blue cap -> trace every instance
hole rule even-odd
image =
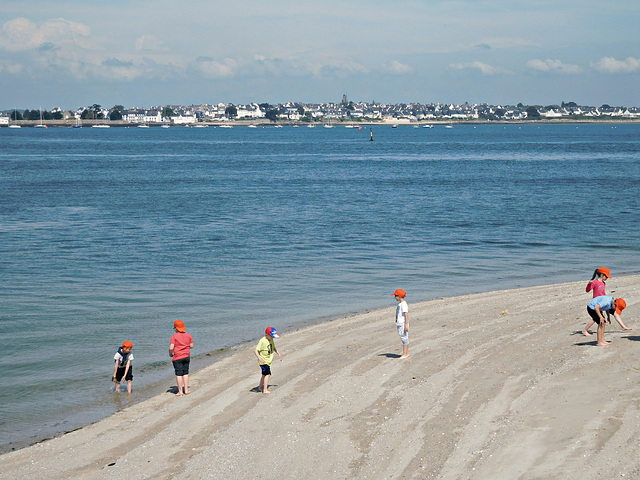
[[[276,329],[273,327],[269,327],[265,330],[265,334],[274,338],[279,338],[279,336],[276,332]]]

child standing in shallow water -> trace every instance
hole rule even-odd
[[[400,359],[405,359],[409,357],[409,324],[408,305],[405,299],[406,297],[406,291],[402,289],[397,289],[393,295],[398,303],[396,310],[395,322],[397,327],[397,330],[403,346],[403,353]]]
[[[134,357],[131,352],[133,345],[131,341],[125,341],[118,349],[114,357],[115,362],[114,365],[114,370],[112,380],[115,384],[115,391],[120,392],[120,383],[123,378],[127,381],[127,392],[132,393],[132,384],[133,376],[131,363]]]
[[[610,270],[604,267],[600,267],[594,271],[592,278],[588,283],[586,287],[586,292],[593,290],[593,298],[607,295],[605,294],[605,283],[607,279],[611,279]],[[593,336],[588,330],[596,323],[593,319],[587,324],[586,328],[581,332],[586,336]],[[623,330],[633,330],[624,324],[620,316],[614,316]]]

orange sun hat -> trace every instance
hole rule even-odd
[[[619,299],[616,299],[616,312],[619,316],[621,314],[622,310],[626,308],[626,303],[624,299],[621,298],[617,298]]]
[[[610,274],[610,269],[609,269],[605,267],[598,268],[598,272],[603,274],[609,279],[611,279],[612,278]]]

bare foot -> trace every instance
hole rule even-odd
[[[266,390],[262,393],[265,394],[270,394],[273,392]]]
[[[184,391],[184,395],[186,395],[190,394],[190,391],[186,391],[185,393]]]
[[[398,358],[401,359],[405,359],[409,357],[409,354],[405,355],[403,355],[400,357]]]
[[[181,392],[179,393],[177,393],[176,396],[183,396],[183,393]]]
[[[632,328],[628,327],[623,327],[623,330],[632,330]]]
[[[592,336],[592,335],[589,331],[585,330],[583,330],[582,333],[584,336]]]
[[[602,343],[597,343],[597,346],[610,346],[611,344],[611,342],[606,342]]]

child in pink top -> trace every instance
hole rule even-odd
[[[588,283],[586,287],[586,292],[593,290],[593,298],[606,295],[605,290],[605,284],[606,280],[611,278],[609,268],[602,267],[595,270],[591,280]]]
[[[178,396],[186,395],[190,393],[189,386],[190,351],[194,346],[193,338],[190,334],[186,332],[186,328],[182,320],[175,320],[174,327],[175,332],[170,341],[169,354],[172,359],[178,387]]]
[[[593,298],[606,295],[605,290],[605,283],[607,279],[611,279],[610,273],[610,269],[604,267],[600,267],[594,271],[592,278],[588,283],[586,287],[586,292],[593,290]],[[592,336],[588,329],[594,325],[595,321],[591,319],[591,321],[582,332],[584,336]],[[615,316],[616,319],[623,330],[633,330],[624,324],[619,316]]]

